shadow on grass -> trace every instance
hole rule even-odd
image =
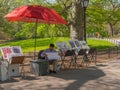
[[[88,67],[90,68],[82,69],[76,69],[64,71],[59,72],[61,73],[55,74],[50,74],[47,76],[38,77],[34,76],[26,76],[28,77],[24,80],[26,81],[15,80],[11,81],[3,82],[3,86],[7,85],[6,86],[8,87],[0,87],[0,90],[10,87],[10,89],[8,90],[12,90],[14,89],[12,88],[17,88],[13,90],[24,90],[24,89],[31,90],[80,90],[80,88],[82,88],[84,84],[92,80],[98,79],[99,78],[105,76],[104,72],[99,69],[96,67]],[[55,81],[58,80],[60,81]],[[4,89],[6,90],[8,89]]]
[[[114,46],[100,46],[102,45],[98,46],[93,46],[95,47],[88,45],[92,48],[96,48],[98,50],[102,50],[107,49],[112,47]]]

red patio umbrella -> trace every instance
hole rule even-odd
[[[3,17],[5,18],[9,21],[13,21],[13,22],[17,21],[20,22],[18,21],[22,22],[20,21],[25,22],[34,22],[36,23],[35,36],[34,52],[34,59],[35,57],[36,47],[36,43],[37,27],[37,23],[41,23],[54,24],[67,24],[66,22],[55,10],[41,6],[35,5],[28,5],[24,6],[21,6],[15,9]]]

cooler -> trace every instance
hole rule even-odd
[[[35,74],[36,75],[44,75],[48,74],[47,70],[48,72],[48,62],[44,60],[31,60],[30,63],[30,69],[31,73]]]

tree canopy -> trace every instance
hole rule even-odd
[[[44,6],[52,8],[56,10],[68,23],[68,25],[53,25],[43,24],[39,24],[37,32],[38,33],[38,37],[70,37],[70,28],[69,26],[72,21],[73,23],[73,19],[75,22],[79,22],[83,19],[75,18],[70,18],[70,13],[73,14],[78,14],[83,12],[73,12],[73,5],[78,5],[79,3],[77,1],[80,1],[78,0],[0,0],[0,35],[1,33],[0,39],[25,39],[32,38],[34,37],[33,32],[35,25],[34,23],[14,22],[16,23],[10,22],[8,22],[8,21],[4,19],[4,15],[5,15],[12,10],[22,5],[35,5],[35,4]],[[87,8],[87,34],[89,35],[94,34],[97,32],[99,32],[100,33],[102,37],[107,37],[116,35],[120,33],[120,24],[119,26],[120,20],[120,15],[119,17],[120,11],[120,0],[90,0],[89,4]],[[81,24],[77,23],[79,24],[78,26],[82,27]],[[82,9],[81,8],[77,9],[82,11]]]

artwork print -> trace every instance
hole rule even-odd
[[[4,59],[8,59],[8,54],[12,54],[12,49],[9,47],[2,47],[1,50],[3,58]]]

